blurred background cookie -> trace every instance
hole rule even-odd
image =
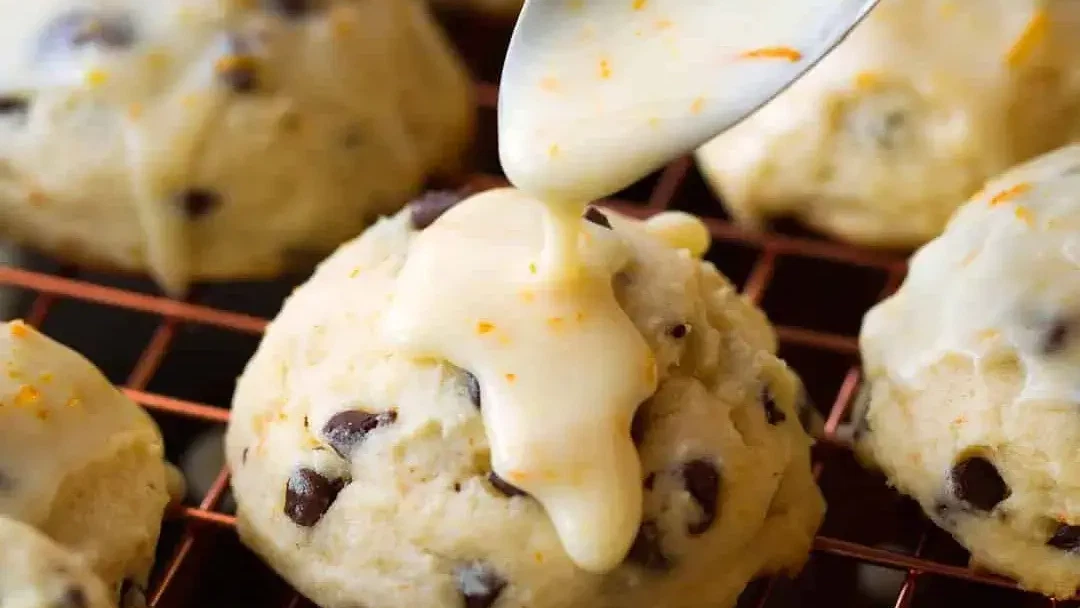
[[[262,0],[121,0],[2,0],[0,10],[5,33],[0,44],[0,234],[80,265],[149,273],[170,292],[180,293],[191,281],[272,276],[291,266],[309,264],[357,233],[377,215],[398,209],[431,177],[455,173],[471,137],[474,110],[466,71],[421,2],[390,0]]]
[[[19,321],[0,324],[0,360],[5,372],[0,378],[0,514],[27,523],[81,556],[113,592],[146,586],[165,509],[170,499],[184,492],[178,475],[164,460],[160,431],[145,411],[115,389],[88,360]]]
[[[830,55],[792,87],[740,125],[700,149],[697,162],[736,218],[749,226],[760,226],[770,218],[790,216],[830,235],[863,245],[914,247],[937,235],[955,208],[989,178],[1017,162],[1071,141],[1080,131],[1080,4],[1069,0],[883,0],[862,25]]]

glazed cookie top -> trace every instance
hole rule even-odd
[[[229,213],[259,213],[257,206],[277,208],[275,198],[289,201],[323,200],[328,207],[345,197],[338,189],[351,161],[363,166],[366,153],[392,157],[394,161],[365,163],[383,168],[385,181],[417,183],[447,141],[464,137],[467,113],[466,78],[419,3],[390,1],[297,0],[0,0],[0,145],[0,159],[27,182],[0,194],[46,207],[54,190],[96,206],[132,205],[143,235],[136,253],[118,251],[114,256],[141,257],[165,288],[179,292],[195,273],[193,234],[204,235],[207,216]],[[339,211],[361,214],[365,199],[399,195],[374,183],[367,192],[353,193],[353,208]],[[302,217],[282,225],[278,239],[301,238]],[[420,77],[428,81],[432,100],[415,83]],[[62,220],[74,224],[88,219],[75,216]]]
[[[863,358],[870,374],[884,373],[901,386],[916,387],[926,369],[954,353],[982,361],[1008,353],[1016,356],[1026,376],[1017,400],[1074,403],[1080,398],[1080,379],[1074,371],[1080,366],[1080,216],[1080,145],[1071,145],[1025,163],[992,180],[952,217],[944,234],[913,255],[907,279],[896,294],[867,314],[862,331]]]
[[[93,572],[84,560],[62,548],[42,534],[26,524],[0,516],[0,608],[110,608],[115,606],[105,585]]]
[[[160,458],[164,452],[158,429],[147,413],[117,390],[90,362],[72,350],[43,335],[20,321],[0,324],[0,418],[0,512],[38,527],[49,515],[54,498],[67,477],[90,463],[108,458],[116,452],[136,443],[145,444]]]
[[[581,263],[570,278],[545,274],[544,224],[547,220],[541,203],[514,189],[498,189],[479,194],[457,205],[416,237],[397,282],[397,291],[385,319],[387,336],[410,355],[444,358],[473,372],[486,401],[482,409],[496,473],[543,503],[569,555],[583,568],[603,571],[620,563],[634,538],[641,518],[642,495],[638,455],[628,432],[635,409],[657,389],[656,361],[647,343],[615,299],[611,278],[628,262],[628,250],[615,233],[591,222],[577,240]],[[676,215],[654,224],[659,232],[703,254],[708,245],[708,232],[690,216]],[[595,212],[596,221],[609,225],[609,218]]]

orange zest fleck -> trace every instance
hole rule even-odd
[[[585,313],[580,311],[576,313],[575,318],[577,322],[580,322],[584,321],[585,317]]]
[[[610,61],[606,59],[602,59],[599,64],[599,70],[601,79],[608,79],[612,76],[612,71]]]
[[[477,323],[476,330],[478,334],[483,335],[489,333],[495,329],[494,324],[486,321],[481,321]]]
[[[766,47],[745,51],[738,56],[744,59],[783,59],[792,62],[796,62],[802,59],[803,56],[801,52],[791,47],[781,46],[775,46],[771,47]]]
[[[669,19],[660,19],[656,21],[655,26],[658,30],[665,30],[670,28],[674,26],[674,22]]]
[[[523,290],[520,294],[521,299],[527,303],[532,303],[535,299],[535,295],[533,291],[527,290]]]
[[[1049,25],[1049,20],[1047,14],[1044,10],[1037,10],[1026,25],[1024,30],[1012,45],[1008,51],[1005,58],[1008,65],[1014,67],[1022,64],[1028,60],[1041,41],[1045,38]]]
[[[529,270],[531,274],[537,274],[538,270],[536,263],[530,263],[529,266]]]
[[[560,152],[560,148],[558,144],[552,144],[549,148],[548,153],[549,157],[554,158],[558,156]]]
[[[697,97],[692,103],[690,109],[693,114],[699,114],[703,110],[705,103],[705,99],[702,97]]]
[[[40,394],[38,390],[32,386],[23,384],[19,389],[15,396],[15,405],[22,406],[35,402],[40,398]]]
[[[515,382],[517,378],[516,374],[510,373],[506,373],[504,376],[507,381],[511,383]]]
[[[1033,221],[1033,216],[1030,210],[1027,207],[1019,206],[1014,211],[1016,218],[1030,225]]]
[[[528,474],[523,471],[514,470],[509,472],[507,476],[511,481],[515,481],[520,482],[524,481],[528,478]]]
[[[91,69],[86,73],[85,80],[88,85],[92,87],[97,87],[105,84],[108,80],[108,73],[100,69]]]
[[[564,319],[561,317],[551,317],[547,319],[547,324],[553,329],[559,329],[563,327]]]
[[[864,70],[857,73],[855,77],[855,87],[861,89],[871,89],[878,85],[881,79],[878,73]]]
[[[633,10],[638,11],[644,9],[647,3],[647,0],[633,0],[632,5]]]
[[[72,397],[67,400],[66,405],[68,407],[76,407],[81,405],[81,400],[76,397]]]
[[[1031,184],[1027,182],[1022,182],[996,194],[990,199],[989,203],[992,207],[1001,204],[1017,197],[1027,192],[1031,189]]]
[[[540,88],[545,91],[552,92],[557,92],[559,88],[559,80],[553,77],[549,76],[541,79],[540,84]]]
[[[131,103],[128,107],[128,114],[129,118],[133,119],[137,119],[141,117],[143,113],[143,106],[139,103]]]
[[[10,334],[14,337],[19,338],[26,338],[29,334],[29,327],[21,320],[14,320],[9,325]]]
[[[35,411],[35,416],[39,419],[43,421],[47,420],[49,417],[49,410],[42,408]]]

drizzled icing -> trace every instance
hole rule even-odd
[[[916,387],[925,380],[924,373],[948,355],[959,354],[979,361],[1010,353],[1018,358],[1026,379],[1017,400],[1080,401],[1080,386],[1075,371],[1080,350],[1067,343],[1060,346],[1062,352],[1048,352],[1053,341],[1071,342],[1080,309],[1080,284],[1075,280],[1080,262],[1080,147],[1074,144],[1019,166],[986,184],[985,188],[955,214],[944,234],[922,248],[911,260],[908,277],[897,294],[868,312],[861,333],[862,356],[871,376],[886,374],[901,386]],[[1061,339],[1053,337],[1058,325],[1065,334]]]
[[[543,8],[566,11],[566,20],[546,32],[542,41],[515,40],[512,55],[519,57],[524,43],[531,56],[504,74],[499,107],[500,156],[510,181],[525,192],[505,189],[476,196],[451,210],[416,238],[401,274],[386,325],[390,338],[412,355],[445,358],[478,377],[494,472],[537,499],[546,509],[569,556],[583,569],[601,572],[621,564],[641,524],[642,492],[640,464],[628,430],[636,407],[657,389],[657,372],[654,353],[616,301],[611,279],[629,261],[617,233],[582,220],[585,203],[617,190],[680,152],[696,115],[715,123],[719,116],[733,120],[761,102],[761,90],[775,88],[809,66],[798,47],[787,46],[794,40],[809,44],[828,35],[826,26],[840,7],[849,8],[861,0],[690,3],[659,0],[553,2]],[[707,228],[687,214],[664,214],[645,228],[660,240],[702,256],[710,243]],[[712,73],[712,79],[746,84],[712,97],[716,82],[702,83],[701,75]]]
[[[482,413],[491,447],[493,469],[500,477],[534,497],[545,507],[569,556],[583,568],[594,571],[610,570],[623,560],[641,523],[642,493],[640,462],[630,436],[630,422],[638,405],[652,395],[657,386],[656,362],[648,344],[615,299],[612,277],[629,263],[628,250],[616,232],[578,218],[566,229],[576,236],[573,257],[580,261],[572,275],[546,276],[540,268],[546,251],[544,223],[546,205],[514,189],[499,189],[475,196],[457,205],[415,238],[397,284],[394,300],[385,318],[386,334],[412,356],[445,358],[477,376],[483,397]],[[696,247],[701,232],[686,228],[697,221],[688,216],[670,215],[660,222],[673,243]]]

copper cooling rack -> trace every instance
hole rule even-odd
[[[732,225],[689,158],[683,158],[617,195],[609,204],[617,210],[643,218],[667,208],[688,211],[705,218],[715,242],[707,256],[767,312],[777,327],[783,356],[801,375],[827,423],[814,453],[814,472],[830,506],[806,568],[795,580],[773,579],[754,582],[742,596],[739,607],[842,606],[860,607],[1015,606],[1080,606],[1074,602],[1057,602],[1018,590],[1012,582],[968,567],[966,552],[925,520],[913,503],[889,490],[881,478],[858,467],[847,446],[848,417],[860,383],[856,337],[863,312],[897,287],[905,273],[904,256],[848,247],[794,228],[780,226],[767,233],[749,233]],[[131,398],[149,410],[163,429],[172,459],[204,431],[224,429],[234,379],[254,349],[265,326],[299,278],[268,284],[237,284],[200,287],[185,302],[164,298],[146,281],[94,274],[44,263],[32,269],[0,266],[0,288],[20,293],[27,304],[16,314],[92,358]],[[166,522],[158,563],[148,595],[152,605],[162,607],[238,607],[299,608],[311,605],[241,546],[235,536],[227,469],[222,468],[207,491],[172,510]],[[476,73],[480,120],[476,172],[468,179],[471,187],[482,188],[505,183],[497,162],[494,113],[498,70],[509,30],[507,24],[446,16],[446,24]]]

